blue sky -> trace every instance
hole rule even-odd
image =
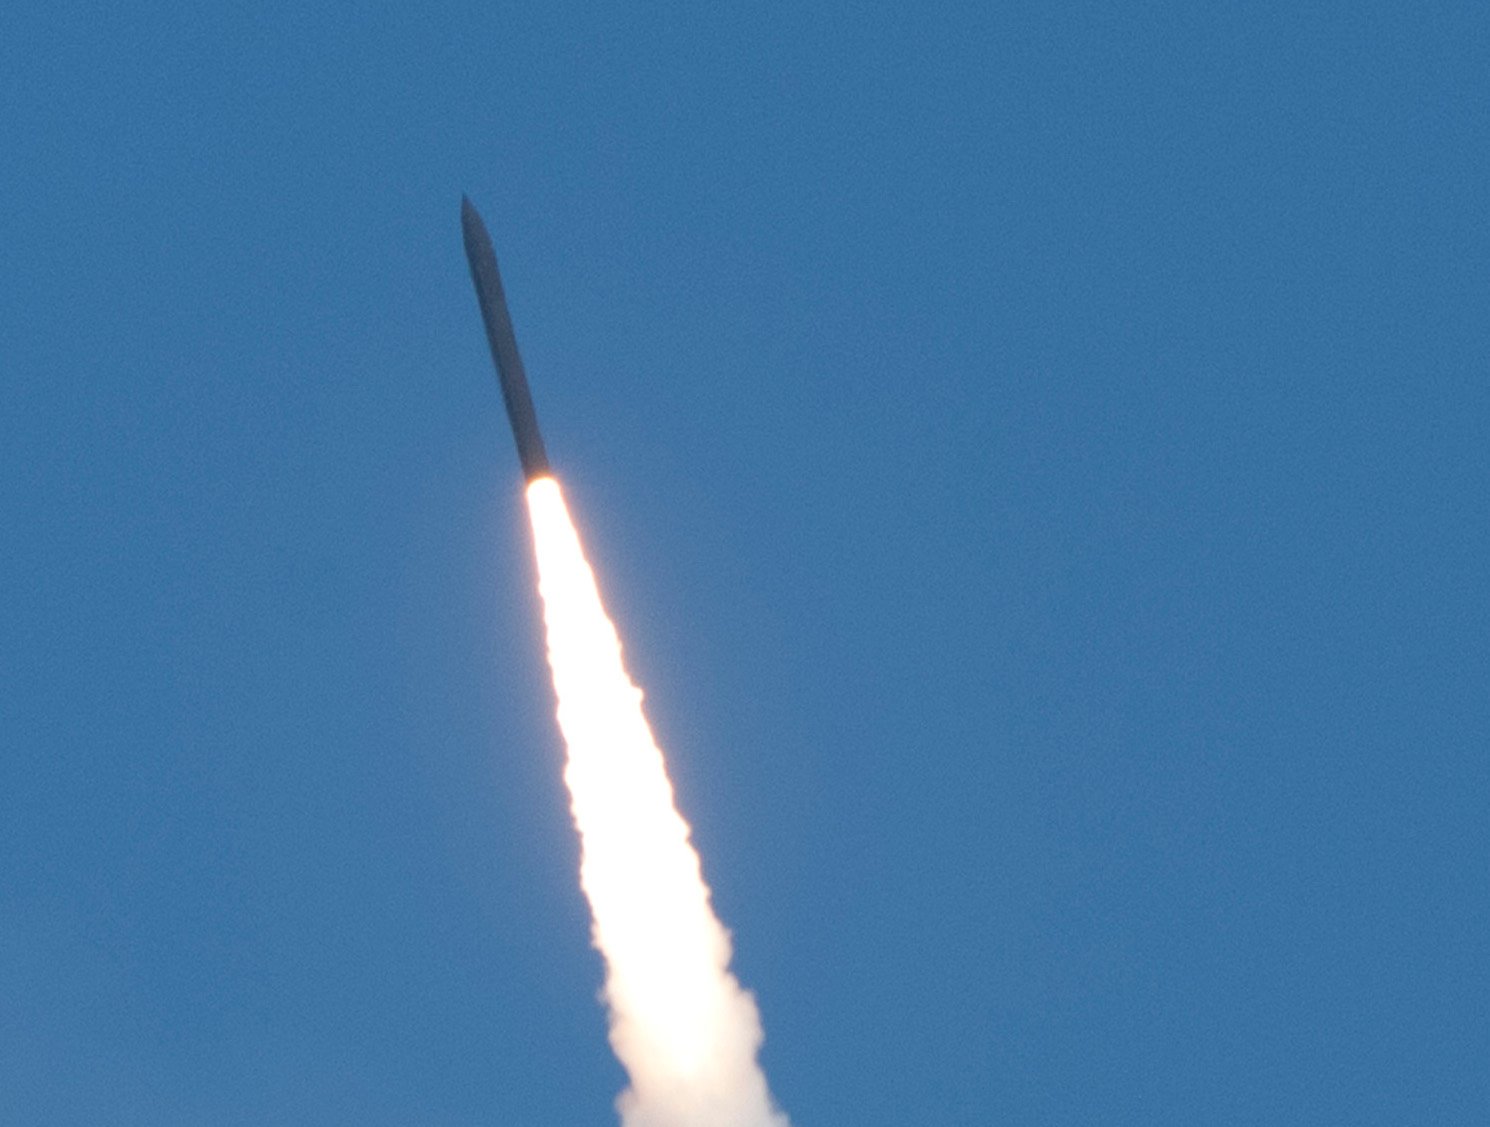
[[[560,773],[518,477],[460,246],[458,198],[468,191],[491,226],[551,455],[577,511],[767,1032],[766,1071],[796,1124],[1480,1124],[1490,1119],[1487,847],[1490,413],[1488,24],[1480,5],[546,5],[32,4],[0,12],[0,530],[0,1123],[606,1125],[622,1078],[608,1051]]]

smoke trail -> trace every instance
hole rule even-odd
[[[608,966],[602,995],[609,1008],[611,1043],[632,1084],[616,1101],[624,1127],[788,1127],[786,1118],[773,1108],[765,1078],[755,1059],[763,1036],[754,1000],[729,972],[730,937],[713,913],[688,826],[676,811],[663,759],[642,711],[642,694],[625,672],[618,635],[605,613],[595,581],[556,480],[539,477],[527,489],[559,721],[569,751],[564,775],[581,841],[581,884],[592,910],[594,943]]]

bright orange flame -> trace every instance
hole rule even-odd
[[[625,672],[618,634],[608,618],[557,481],[539,477],[527,489],[559,721],[569,753],[564,773],[582,846],[580,882],[593,912],[593,940],[608,965],[604,996],[610,1011],[610,1040],[633,1084],[617,1101],[626,1127],[787,1127],[787,1120],[773,1109],[765,1080],[755,1060],[762,1036],[755,1003],[729,972],[730,937],[713,913],[688,825],[678,814],[662,756],[643,713],[642,694]]]

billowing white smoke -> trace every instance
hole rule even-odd
[[[564,775],[582,845],[581,884],[592,909],[594,942],[608,965],[603,996],[610,1011],[610,1041],[632,1084],[616,1101],[625,1127],[788,1127],[786,1118],[774,1109],[756,1055],[763,1036],[755,1002],[729,972],[730,937],[713,913],[688,826],[676,811],[664,762],[642,710],[642,694],[625,672],[618,635],[608,618],[557,482],[540,477],[527,490],[560,726],[569,751]]]

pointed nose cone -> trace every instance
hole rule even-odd
[[[461,220],[463,237],[469,254],[473,241],[489,243],[489,238],[482,220],[468,197],[463,194],[461,198]]]

